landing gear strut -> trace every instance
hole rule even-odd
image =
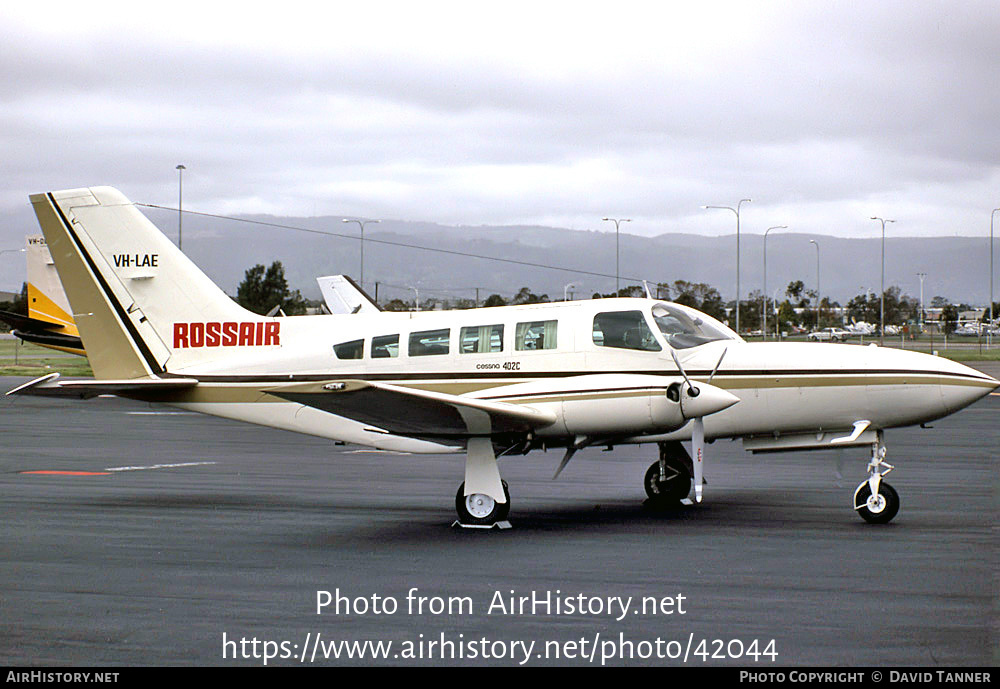
[[[692,478],[692,460],[680,442],[662,442],[658,444],[660,455],[659,460],[650,466],[644,477],[644,487],[651,505],[655,507],[676,507],[691,492]]]
[[[854,497],[854,508],[867,523],[884,524],[892,520],[897,514],[900,504],[899,496],[893,487],[882,479],[895,467],[884,461],[886,451],[882,430],[877,430],[876,442],[872,442],[872,458],[868,465],[869,477],[857,487]]]

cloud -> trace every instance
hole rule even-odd
[[[132,3],[0,10],[11,37],[0,48],[0,142],[5,152],[1,208],[23,205],[29,192],[73,186],[113,183],[135,200],[168,204],[176,198],[176,163],[185,163],[185,203],[208,211],[348,214],[457,223],[545,223],[599,230],[607,213],[633,216],[631,232],[650,235],[671,231],[722,233],[733,231],[731,219],[699,210],[700,204],[731,204],[747,195],[755,200],[745,211],[748,231],[799,222],[803,231],[866,235],[871,214],[895,214],[909,234],[980,233],[996,199],[1000,143],[992,133],[1000,117],[998,36],[1000,12],[992,2],[764,3],[581,3],[506,4],[502,7],[465,3],[331,5],[319,11],[293,1],[257,14],[186,2],[144,13]]]

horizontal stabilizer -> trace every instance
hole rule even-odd
[[[185,378],[116,380],[75,380],[59,381],[60,373],[52,373],[24,384],[7,392],[6,395],[26,395],[86,399],[102,395],[116,395],[141,398],[149,393],[192,388],[198,384],[198,380]]]
[[[0,311],[0,320],[12,326],[14,335],[24,341],[35,344],[84,356],[84,350],[81,338],[72,332],[68,332],[66,327],[52,322],[5,311]]]
[[[0,320],[10,325],[11,327],[27,333],[50,333],[55,331],[62,330],[62,326],[55,324],[52,322],[34,318],[21,314],[5,311],[0,311]]]
[[[25,342],[34,344],[49,348],[82,356],[86,356],[81,337],[56,333],[34,332],[27,332],[16,329],[11,333]]]
[[[476,399],[444,393],[370,381],[354,380],[332,380],[322,382],[285,385],[262,389],[269,394],[378,427],[394,434],[415,437],[460,437],[480,434],[471,430],[467,420],[469,412],[478,412],[489,416],[491,434],[528,431],[556,423],[555,414],[523,405]]]

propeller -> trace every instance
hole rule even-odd
[[[702,500],[703,484],[704,436],[704,424],[703,417],[698,416],[692,421],[692,437],[693,461],[695,492],[695,499],[699,504]]]
[[[728,351],[728,348],[725,348],[719,358],[709,377],[707,382],[710,383],[718,371],[725,356]]]
[[[678,368],[688,387],[688,391],[691,396],[695,397],[699,394],[699,390],[692,385],[674,350],[671,350],[671,355],[675,364]]]
[[[693,475],[696,502],[702,502],[705,434],[704,429],[704,416],[727,408],[738,402],[740,398],[709,384],[717,372],[729,348],[722,351],[722,353],[711,373],[707,382],[698,387],[692,383],[677,356],[675,351],[671,350],[671,355],[686,384],[687,398],[681,397],[681,413],[692,420],[692,453]]]

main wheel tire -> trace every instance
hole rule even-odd
[[[898,512],[900,504],[899,496],[893,487],[885,481],[881,481],[878,495],[873,499],[869,484],[865,483],[856,494],[855,504],[860,506],[855,509],[865,521],[875,524],[884,524],[890,522]]]
[[[506,503],[498,503],[491,497],[484,494],[473,494],[468,496],[464,495],[464,482],[459,486],[456,496],[456,510],[458,514],[459,521],[464,524],[477,525],[491,525],[506,519],[510,510],[510,496],[507,481],[502,481]]]
[[[691,492],[692,478],[686,466],[679,460],[671,458],[666,460],[665,480],[661,480],[659,461],[653,463],[646,472],[644,479],[644,485],[645,491],[651,502],[657,506],[675,506]]]

